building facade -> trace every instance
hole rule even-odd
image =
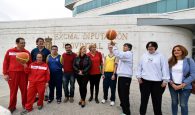
[[[65,0],[65,7],[71,10],[72,10],[74,18],[75,17],[86,17],[93,16],[118,15],[124,15],[141,14],[139,15],[148,14],[149,14],[169,15],[169,19],[182,19],[182,22],[178,23],[174,25],[168,24],[170,25],[165,24],[163,25],[170,26],[174,26],[178,27],[179,26],[183,28],[186,28],[193,32],[194,35],[195,31],[195,25],[194,27],[195,22],[193,21],[192,21],[186,25],[185,22],[190,21],[185,19],[194,19],[194,13],[192,16],[192,13],[195,7],[195,0]],[[192,52],[194,60],[195,58],[195,41],[193,36],[193,47]],[[159,22],[158,26],[163,24],[161,24]],[[150,24],[153,25],[155,24]]]

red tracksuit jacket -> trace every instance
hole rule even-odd
[[[24,66],[16,60],[16,53],[19,52],[25,52],[29,54],[29,58],[30,56],[30,55],[29,51],[25,50],[27,49],[19,50],[15,47],[16,48],[12,48],[10,49],[6,52],[3,64],[3,73],[4,75],[8,75],[8,74],[10,71],[15,72],[20,71],[24,71]],[[27,64],[28,66],[31,62],[31,58]]]
[[[25,72],[29,74],[28,79],[30,82],[45,82],[45,83],[49,82],[50,78],[50,74],[49,69],[47,64],[43,62],[41,63],[34,62],[30,64],[30,66],[25,69]]]

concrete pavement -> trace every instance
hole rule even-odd
[[[75,99],[74,103],[63,103],[59,104],[58,105],[56,101],[54,101],[50,104],[45,103],[44,107],[41,111],[36,109],[38,108],[37,107],[35,103],[34,106],[34,110],[27,115],[118,115],[122,112],[119,106],[119,101],[118,96],[116,91],[116,105],[112,107],[112,106],[109,105],[109,101],[105,104],[96,104],[95,101],[89,102],[87,101],[87,104],[85,108],[81,108],[78,104],[78,102],[80,99],[79,91],[78,90],[78,85],[76,81],[75,86]],[[131,111],[132,115],[139,115],[140,96],[139,87],[136,79],[134,77],[131,84],[130,95]],[[9,102],[9,89],[7,83],[0,76],[0,105],[7,107]],[[163,115],[171,115],[171,102],[170,95],[168,90],[167,88],[163,96],[162,107]],[[189,102],[189,115],[194,115],[195,113],[195,96],[191,94]],[[20,113],[23,109],[22,110],[21,101],[20,92],[19,90],[18,95],[17,110],[12,114],[15,115],[20,115]],[[148,115],[153,115],[153,108],[150,100],[148,105],[147,114]],[[102,81],[102,79],[100,83],[99,99],[101,102],[101,100],[103,96]],[[89,82],[88,85],[88,90],[87,99],[89,98]]]

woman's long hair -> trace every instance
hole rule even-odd
[[[168,62],[169,64],[170,69],[172,67],[176,64],[178,60],[177,60],[175,55],[174,54],[174,50],[177,46],[182,52],[182,55],[181,56],[183,60],[188,54],[188,51],[187,50],[184,46],[180,45],[177,45],[173,47],[172,51],[172,55]]]
[[[78,55],[80,58],[81,54],[81,50],[84,48],[86,48],[86,46],[81,46],[78,53],[80,55]]]

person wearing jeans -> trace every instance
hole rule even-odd
[[[162,106],[162,96],[164,92],[166,86],[169,81],[170,78],[168,64],[168,60],[160,53],[156,51],[158,47],[158,44],[155,42],[152,41],[148,42],[146,46],[147,52],[143,54],[143,55],[138,66],[137,75],[135,76],[137,76],[140,87],[141,98],[140,111],[140,115],[145,115],[146,113],[148,102],[150,95],[151,95],[154,113],[154,115],[162,115],[161,104]]]
[[[86,55],[86,48],[85,46],[81,46],[79,51],[79,55],[74,59],[73,68],[74,68],[74,72],[76,75],[77,81],[79,85],[79,89],[81,100],[80,98],[79,105],[81,105],[81,107],[85,107],[85,100],[87,92],[87,85],[89,77],[89,70],[91,66],[91,62],[90,58]]]
[[[115,57],[119,60],[117,69],[118,81],[118,93],[120,101],[120,105],[122,108],[122,112],[124,112],[120,115],[131,115],[130,109],[129,94],[131,81],[132,77],[133,65],[133,53],[131,52],[132,46],[130,43],[125,43],[123,46],[123,51],[119,51],[117,47],[116,47],[114,42],[111,42],[111,44],[113,47],[113,53]]]
[[[73,62],[76,56],[77,56],[73,51],[72,53],[72,48],[71,44],[65,44],[65,48],[66,52],[64,54],[63,52],[62,58],[62,62],[64,71],[64,75],[62,81],[63,79],[63,85],[65,96],[64,103],[68,102],[69,100],[72,104],[74,101],[74,95],[75,85],[74,87],[75,83],[75,78],[73,68]],[[70,85],[70,90],[69,87],[69,83]]]
[[[173,47],[172,52],[172,56],[169,60],[169,65],[171,78],[169,84],[169,90],[171,95],[172,105],[172,115],[177,115],[178,113],[178,104],[180,104],[181,110],[181,115],[188,115],[188,102],[191,92],[192,86],[191,84],[194,79],[195,81],[195,64],[194,60],[190,58],[186,58],[187,54],[188,56],[188,52],[187,50],[184,46],[180,45],[177,45]]]
[[[103,68],[104,72],[102,76],[103,82],[103,94],[104,92],[103,100],[101,101],[103,104],[107,101],[108,95],[108,90],[110,86],[111,91],[111,95],[110,100],[111,100],[110,104],[111,106],[115,105],[115,100],[116,84],[117,80],[116,76],[117,78],[116,71],[117,67],[117,63],[116,59],[117,60],[113,53],[112,48],[113,50],[113,46],[112,45],[108,45],[109,54],[105,57],[104,61],[104,65]]]
[[[65,96],[64,102],[66,103],[69,99],[71,103],[75,100],[73,100],[74,95],[75,85],[75,77],[73,73],[64,73],[63,80],[63,85]],[[69,87],[69,83],[70,85],[70,90]]]

